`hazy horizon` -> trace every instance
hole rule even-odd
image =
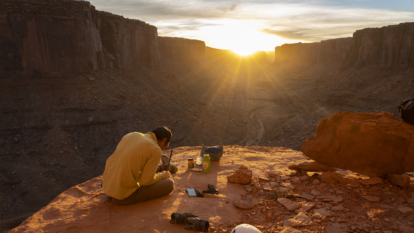
[[[266,51],[273,51],[275,47],[286,43],[309,42],[317,42],[322,40],[345,37],[351,37],[353,32],[359,29],[371,27],[379,27],[406,22],[414,21],[414,3],[409,0],[401,0],[392,2],[381,0],[341,0],[337,1],[319,0],[301,0],[281,1],[259,0],[255,1],[211,0],[168,1],[162,0],[90,0],[97,9],[144,21],[157,27],[160,36],[180,37],[205,41],[207,46],[222,49],[229,49],[241,53],[247,53],[259,50]]]

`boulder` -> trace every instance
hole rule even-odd
[[[343,178],[340,174],[328,171],[329,172],[323,172],[321,176],[321,180],[326,183],[338,183],[342,181],[343,179]]]
[[[409,187],[410,183],[410,177],[405,175],[389,174],[387,175],[387,179],[391,184],[405,188]]]
[[[254,204],[252,199],[248,197],[243,197],[239,200],[234,201],[234,205],[239,208],[242,209],[250,209],[254,207]]]
[[[318,123],[316,131],[316,137],[304,141],[301,148],[304,154],[317,162],[330,166],[356,172],[367,175],[371,177],[384,177],[388,174],[401,174],[414,171],[414,126],[401,121],[395,116],[388,112],[368,113],[336,112],[331,117],[323,119]]]
[[[245,166],[241,166],[236,170],[235,170],[231,175],[227,176],[228,181],[232,182],[233,183],[244,184],[248,184],[251,182],[252,176],[252,170],[249,169]]]
[[[307,171],[331,171],[333,172],[337,170],[334,167],[328,166],[327,165],[316,162],[305,162],[303,163],[290,165],[288,168],[292,170]]]

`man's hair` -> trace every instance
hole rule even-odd
[[[151,131],[152,132],[154,133],[158,141],[162,141],[165,138],[167,138],[166,144],[170,142],[172,137],[172,133],[170,129],[164,126],[162,127],[158,127]]]

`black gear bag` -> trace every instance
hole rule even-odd
[[[404,121],[410,124],[414,125],[414,98],[406,100],[405,100],[401,102],[400,103],[398,107],[398,111],[400,115],[400,116],[403,120]]]

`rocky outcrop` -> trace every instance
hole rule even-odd
[[[388,174],[400,174],[414,171],[414,127],[400,120],[395,116],[386,112],[372,113],[361,113],[337,112],[330,117],[321,120],[317,126],[316,137],[304,141],[301,147],[302,151],[309,157],[316,161],[330,166],[353,171],[367,175],[371,177],[379,176],[383,177]]]
[[[251,182],[252,178],[252,171],[245,166],[241,166],[236,170],[235,170],[231,175],[227,176],[228,181],[233,183],[244,184],[248,184]]]
[[[159,51],[160,55],[171,60],[179,62],[188,63],[192,63],[196,62],[196,63],[204,61],[204,58],[206,46],[204,41],[188,39],[183,38],[165,37],[158,37]]]
[[[16,72],[24,74],[49,75],[84,73],[113,66],[125,69],[129,69],[136,66],[145,66],[151,68],[158,66],[159,62],[157,40],[157,28],[138,20],[132,20],[108,13],[98,11],[87,1],[35,1],[7,0],[0,2],[0,72]]]

